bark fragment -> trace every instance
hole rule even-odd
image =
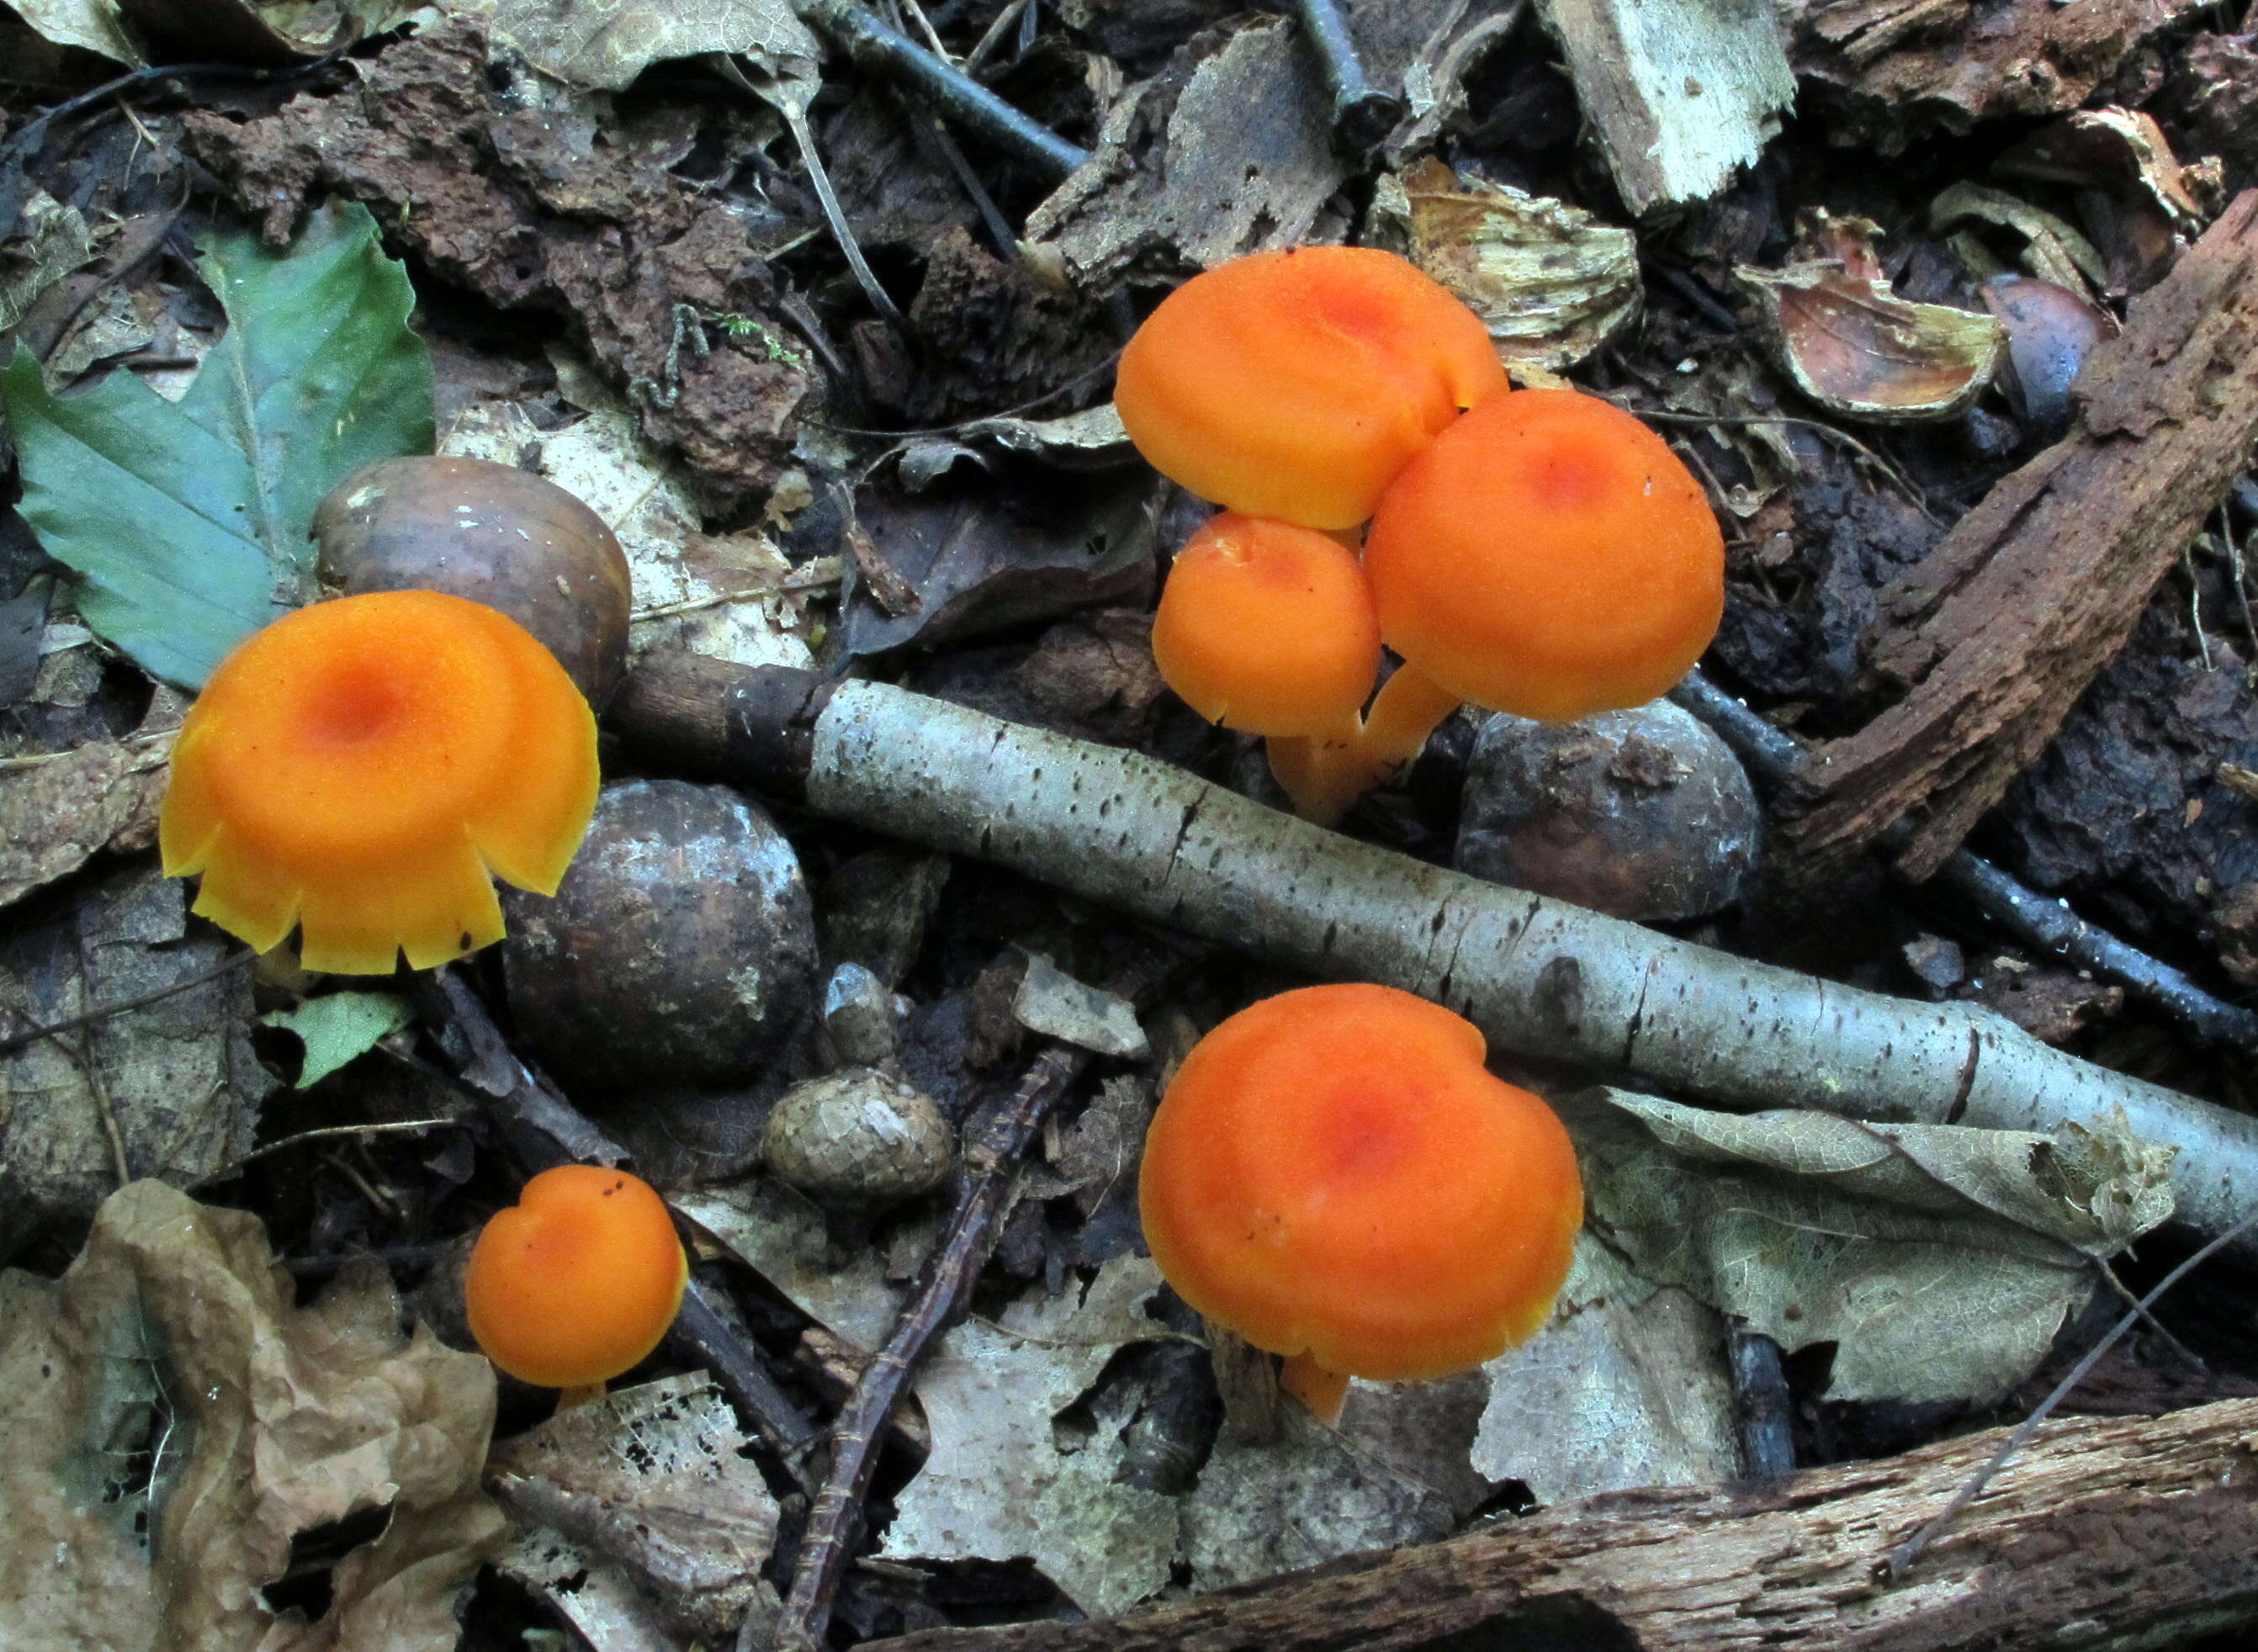
[[[2137,302],[2125,333],[2094,351],[2075,386],[2080,415],[2070,436],[2004,479],[1907,577],[1885,592],[1869,662],[1883,677],[1910,685],[1907,697],[1856,734],[1822,748],[1809,770],[1815,798],[1788,828],[1803,853],[1832,864],[1869,846],[1898,819],[1918,816],[1898,865],[1916,880],[1934,871],[2051,739],[2076,700],[2129,636],[2150,592],[2241,470],[2258,425],[2258,191],[2241,195],[2164,282]]]

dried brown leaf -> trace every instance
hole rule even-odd
[[[1391,245],[1455,294],[1481,318],[1502,358],[1558,370],[1583,361],[1637,317],[1643,298],[1635,235],[1563,202],[1476,178],[1461,180],[1446,164],[1431,159],[1401,174],[1383,176],[1377,185],[1372,213],[1381,245]]]
[[[493,1377],[483,1358],[444,1349],[423,1329],[403,1336],[389,1277],[376,1265],[350,1266],[311,1306],[299,1309],[253,1216],[200,1205],[162,1183],[137,1181],[104,1202],[81,1255],[60,1281],[0,1274],[0,1641],[17,1652],[93,1647],[110,1652],[446,1652],[457,1642],[456,1599],[502,1531],[502,1517],[479,1491],[477,1476],[493,1417]],[[389,1511],[380,1535],[351,1550],[330,1571],[331,1606],[316,1623],[269,1610],[259,1592],[290,1570],[294,1537],[362,1511]]]
[[[1807,264],[1773,273],[1741,268],[1736,278],[1758,305],[1766,346],[1803,394],[1837,416],[1886,422],[1938,421],[1958,416],[1990,383],[1999,361],[2004,337],[1999,323],[1989,316],[1899,299],[1885,278],[1861,279],[1834,264]]]

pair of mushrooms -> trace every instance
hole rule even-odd
[[[1571,390],[1512,390],[1482,324],[1445,289],[1396,255],[1367,248],[1315,247],[1245,257],[1192,279],[1161,303],[1123,352],[1115,401],[1132,439],[1158,470],[1224,509],[1177,556],[1154,620],[1154,653],[1168,685],[1208,720],[1269,738],[1273,770],[1302,815],[1329,825],[1384,775],[1416,755],[1429,734],[1462,702],[1555,722],[1649,701],[1684,675],[1712,638],[1722,612],[1723,541],[1701,487],[1658,436],[1613,405]],[[1403,660],[1374,698],[1382,642]]]
[[[252,635],[220,664],[189,711],[174,748],[159,836],[167,873],[202,875],[195,910],[263,952],[299,929],[302,962],[314,970],[373,975],[439,964],[501,938],[504,925],[491,876],[553,895],[586,833],[599,791],[596,728],[589,698],[606,695],[624,670],[628,570],[614,538],[592,510],[548,482],[504,466],[449,459],[405,459],[377,464],[339,485],[318,515],[326,572],[351,593],[299,609]],[[521,1379],[586,1396],[649,1356],[672,1322],[686,1282],[686,1260],[663,1199],[640,1179],[601,1166],[564,1166],[539,1174],[480,1233],[464,1280],[473,1336],[497,1367]]]

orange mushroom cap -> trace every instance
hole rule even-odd
[[[1630,414],[1577,391],[1529,390],[1483,405],[1456,422],[1406,467],[1381,501],[1367,535],[1365,560],[1387,642],[1445,691],[1481,706],[1555,722],[1645,703],[1677,682],[1705,650],[1722,615],[1723,539],[1701,486],[1660,437]]]
[[[165,872],[203,876],[194,910],[263,952],[301,925],[304,966],[333,973],[389,973],[401,951],[414,968],[431,967],[501,937],[504,925],[488,872],[544,894],[554,892],[590,821],[598,787],[595,726],[589,707],[557,661],[516,622],[472,600],[421,590],[347,597],[300,609],[253,635],[223,662],[188,713],[174,748],[159,833]]]
[[[1145,1236],[1166,1279],[1191,1306],[1261,1349],[1310,1358],[1326,1370],[1382,1379],[1426,1379],[1470,1368],[1526,1338],[1543,1324],[1567,1272],[1583,1207],[1576,1161],[1565,1129],[1542,1100],[1488,1074],[1480,1031],[1452,1012],[1392,988],[1363,984],[1307,988],[1264,1000],[1219,1024],[1187,1056],[1150,1126],[1139,1188]]]
[[[1346,528],[1365,521],[1396,471],[1463,410],[1507,393],[1505,373],[1482,323],[1455,297],[1400,256],[1374,249],[1318,246],[1246,256],[1192,278],[1160,304],[1125,348],[1117,373],[1116,408],[1134,443],[1153,465],[1194,493],[1232,509],[1318,528]]]
[[[526,1183],[517,1205],[494,1214],[474,1245],[463,1283],[470,1327],[481,1349],[499,1369],[529,1384],[561,1388],[604,1384],[640,1363],[657,1346],[675,1317],[687,1280],[687,1261],[664,1201],[648,1184],[627,1172],[572,1164],[542,1172]]]
[[[1226,512],[1202,525],[1175,558],[1154,619],[1151,644],[1161,674],[1170,687],[1207,720],[1260,735],[1307,735],[1350,727],[1374,685],[1380,657],[1380,631],[1368,585],[1356,556],[1328,535],[1274,520]]]

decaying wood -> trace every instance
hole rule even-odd
[[[1724,188],[1737,167],[1755,161],[1796,91],[1772,0],[1540,0],[1540,15],[1561,46],[1586,120],[1596,135],[1623,199],[1635,213],[1706,199]]]
[[[1807,772],[1816,801],[1788,824],[1792,841],[1818,861],[1830,861],[1868,847],[1895,821],[1921,812],[1897,864],[1916,880],[1934,871],[2053,736],[2071,705],[2128,637],[2149,594],[2244,467],[2258,422],[2258,190],[2240,195],[2162,283],[2136,302],[2124,333],[2094,351],[2073,389],[2080,411],[2071,435],[2002,480],[1885,599],[1871,663],[1885,675],[1912,685],[1905,699],[1855,734],[1821,748]]]
[[[609,715],[638,750],[661,749],[741,783],[794,786],[822,816],[1005,866],[1088,899],[1319,975],[1393,984],[1466,1015],[1496,1047],[1609,1074],[1641,1074],[1668,1092],[1739,1107],[1819,1107],[1856,1117],[2045,1131],[2066,1122],[2132,1132],[2179,1150],[2172,1171],[2179,1217],[2208,1236],[2225,1232],[2258,1205],[2258,1120],[2098,1067],[2041,1044],[1989,1011],[1961,1003],[1912,1003],[1716,952],[1544,897],[1426,864],[1295,819],[1138,752],[1095,745],[875,683],[841,684],[814,716],[806,741],[756,742],[735,726],[749,699],[732,691],[742,669],[690,656],[651,654],[637,665]],[[693,728],[651,727],[661,714],[694,719]],[[766,748],[778,766],[748,761]]]
[[[2077,109],[2137,45],[2198,4],[2194,0],[1791,0],[1783,7],[1795,71],[1820,97],[1831,135],[1895,152],[1914,138],[1942,131],[1964,133],[1981,119],[2038,117]]]
[[[1109,1620],[925,1632],[872,1643],[869,1652],[1337,1652],[1476,1647],[1569,1652],[1732,1652],[1823,1648],[1834,1652],[1925,1652],[2034,1646],[2133,1648],[2181,1644],[2189,1634],[2258,1620],[2258,1401],[2232,1400],[2145,1421],[2076,1421],[2050,1425],[1899,1584],[1883,1581],[1876,1564],[1996,1450],[2005,1431],[1987,1431],[1894,1458],[1815,1470],[1776,1484],[1610,1492],[1440,1544],[1365,1556]]]

